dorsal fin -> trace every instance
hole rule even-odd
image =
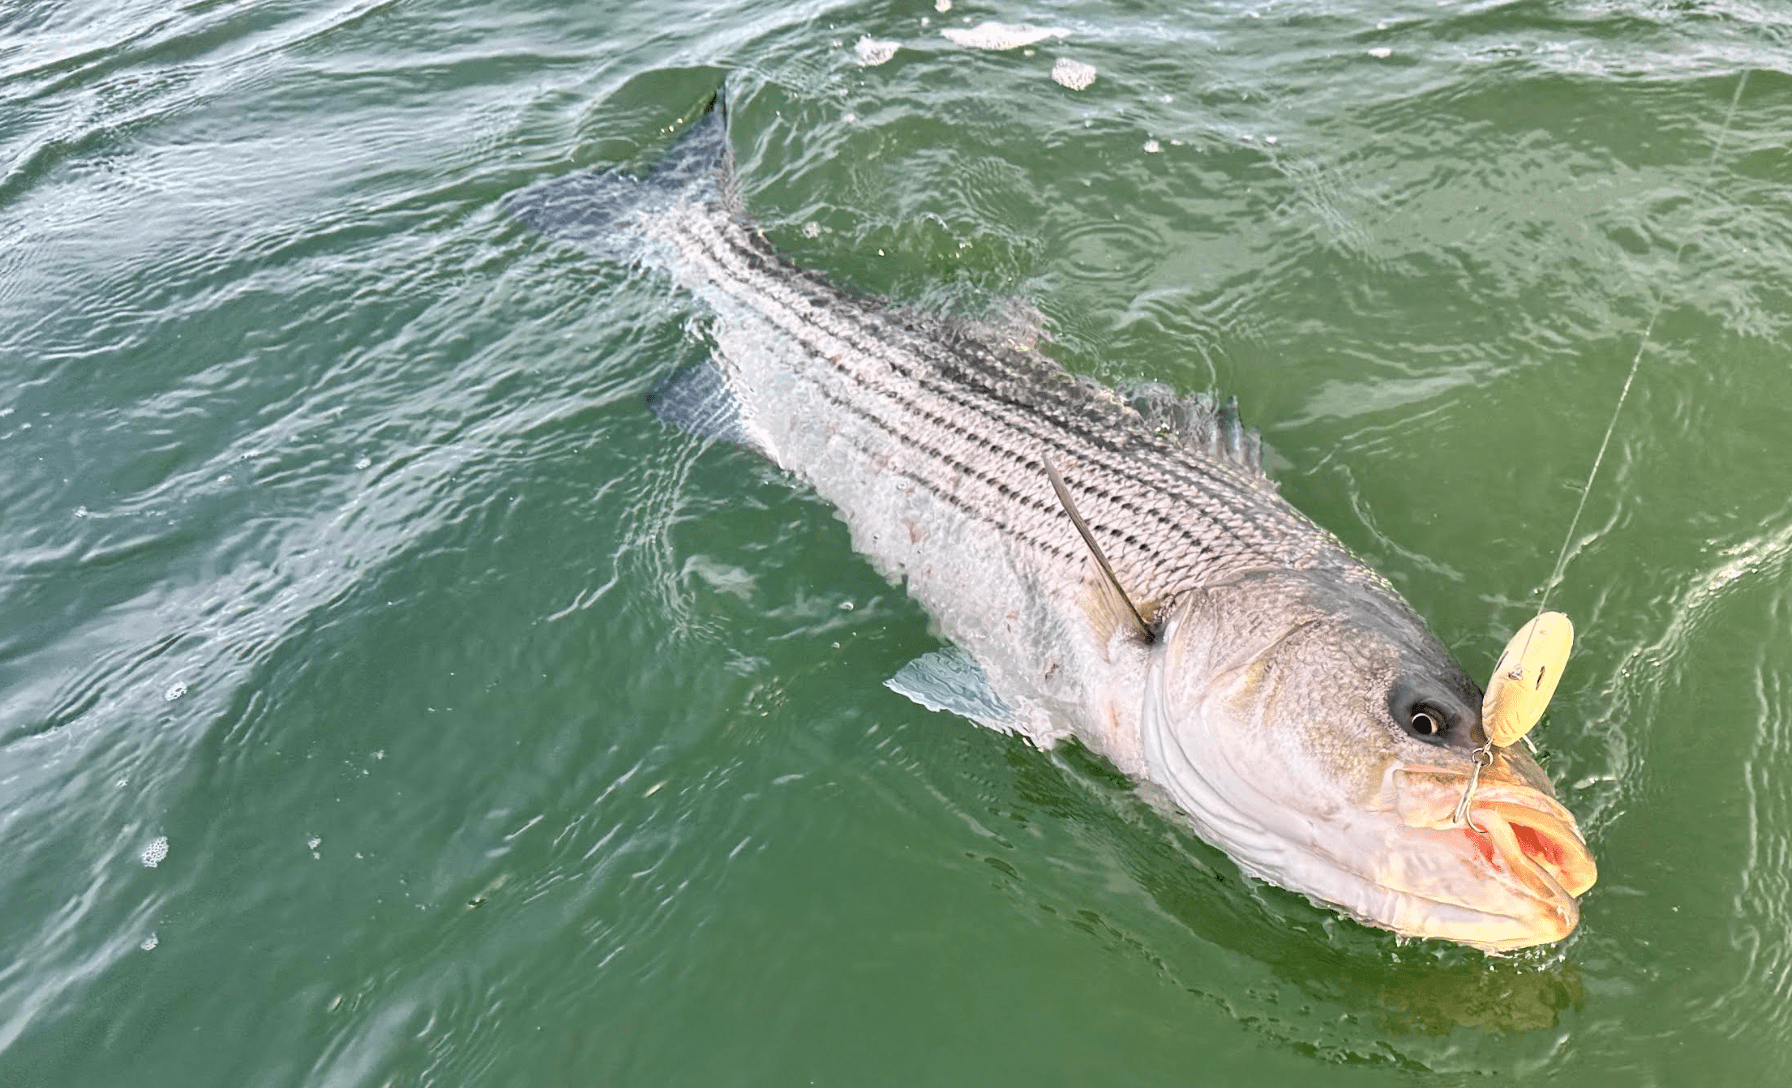
[[[1264,449],[1260,433],[1243,424],[1235,398],[1220,399],[1208,394],[1179,395],[1161,383],[1151,382],[1132,385],[1122,390],[1123,396],[1153,429],[1175,436],[1185,445],[1212,458],[1229,461],[1255,475],[1268,479],[1263,463]]]
[[[1066,484],[1049,458],[1041,455],[1042,464],[1059,501],[1094,558],[1101,575],[1101,604],[1117,626],[1125,626],[1139,640],[1147,644],[1155,641],[1156,633],[1127,594],[1084,519],[1080,515]]]
[[[1046,316],[1028,301],[1016,297],[1003,298],[992,312],[982,318],[960,322],[961,331],[971,338],[997,349],[1024,352],[1033,351],[1041,341],[1051,341],[1051,336],[1046,330]]]

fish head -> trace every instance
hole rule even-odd
[[[1437,938],[1494,951],[1551,943],[1567,936],[1578,922],[1578,898],[1595,880],[1596,868],[1572,815],[1557,801],[1547,776],[1525,750],[1500,749],[1484,755],[1479,688],[1393,590],[1366,573],[1353,580],[1277,572],[1199,591],[1170,609],[1148,667],[1141,729],[1150,772],[1207,837],[1253,874],[1341,909],[1360,920],[1407,936]],[[1471,779],[1476,783],[1466,821],[1456,818]]]

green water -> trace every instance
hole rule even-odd
[[[1792,14],[1769,0],[1197,4],[838,4],[12,3],[0,11],[0,1086],[1392,1084],[1783,1085],[1792,1077],[1792,484],[1792,297]],[[1284,493],[1391,577],[1477,674],[1536,606],[1644,327],[1657,321],[1552,602],[1577,620],[1580,647],[1538,740],[1602,867],[1566,944],[1503,959],[1381,935],[1252,881],[1079,750],[1047,753],[901,701],[880,682],[935,643],[923,612],[856,557],[830,509],[748,454],[668,432],[643,409],[643,394],[702,351],[687,304],[662,283],[529,232],[498,201],[540,177],[618,163],[644,168],[724,76],[747,200],[778,245],[841,282],[933,308],[974,311],[1018,295],[1049,317],[1054,355],[1080,374],[1232,392],[1272,445]],[[1005,54],[957,47],[938,31],[988,19],[1063,27],[1069,35]],[[1060,56],[1097,68],[1080,92],[1049,78]],[[860,64],[862,35],[902,43],[887,64]]]

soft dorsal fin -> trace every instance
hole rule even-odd
[[[1154,430],[1174,436],[1189,448],[1210,457],[1231,462],[1268,482],[1268,476],[1264,466],[1264,446],[1259,432],[1243,424],[1235,398],[1220,399],[1210,394],[1180,395],[1161,383],[1149,382],[1123,387],[1122,395]]]
[[[1100,584],[1101,605],[1118,626],[1124,626],[1140,641],[1149,644],[1156,640],[1156,632],[1129,597],[1087,524],[1078,511],[1066,484],[1049,458],[1042,455],[1042,464],[1059,501],[1091,553],[1101,575]]]
[[[1051,341],[1051,336],[1046,330],[1046,316],[1024,298],[1004,298],[990,314],[982,318],[960,323],[960,330],[969,337],[997,349],[1022,352],[1032,352],[1041,341]]]

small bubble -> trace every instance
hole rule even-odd
[[[953,5],[952,0],[935,0],[934,7],[935,11],[942,14],[951,11]]]
[[[1157,153],[1161,151],[1161,144],[1155,139],[1148,139],[1143,146],[1144,151],[1148,153]]]
[[[139,947],[144,951],[150,951],[155,949],[159,943],[158,937],[155,933],[151,933],[141,941]]]
[[[1391,56],[1392,49],[1385,47],[1378,47],[1368,50],[1369,55],[1378,59],[1385,59]]]
[[[321,844],[321,838],[316,836],[310,836],[307,840],[307,847],[315,852]]]
[[[78,506],[74,512],[74,516],[77,518],[85,518],[89,516],[89,511],[83,504],[82,506]]]
[[[813,238],[818,237],[821,232],[821,228],[818,222],[811,221],[803,226],[803,233],[806,237]]]
[[[1264,136],[1264,143],[1275,146],[1278,142],[1278,138],[1274,136]]]
[[[154,840],[143,850],[140,856],[141,863],[147,868],[156,868],[169,854],[169,840],[164,836]]]
[[[187,684],[183,681],[178,681],[166,689],[164,693],[164,697],[165,701],[170,702],[176,701],[185,695],[189,689]]]
[[[840,610],[845,611],[852,611],[856,608],[852,601],[842,601],[839,606]]]
[[[361,457],[354,464],[355,469],[360,470],[365,470],[371,467],[371,459],[367,457]]]

